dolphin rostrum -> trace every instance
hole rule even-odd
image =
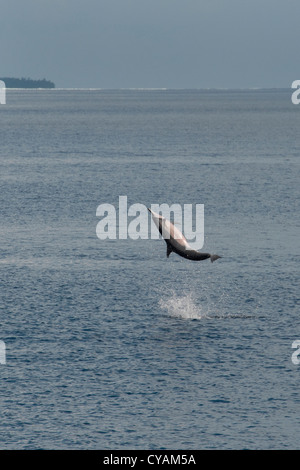
[[[222,257],[218,255],[214,255],[207,253],[202,253],[195,250],[189,245],[186,239],[182,233],[167,219],[148,208],[148,210],[151,214],[152,218],[160,233],[166,242],[167,246],[167,258],[173,252],[186,259],[196,261],[204,260],[210,258],[211,262],[212,262]]]

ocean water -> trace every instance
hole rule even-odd
[[[300,108],[292,104],[289,90],[199,91],[193,90],[7,90],[6,104],[0,107],[1,138],[0,155],[1,219],[0,291],[1,339],[5,344],[6,364],[0,364],[0,449],[299,449],[300,366],[292,362],[293,342],[300,339],[299,320],[299,194]],[[109,203],[118,208],[119,195],[127,195],[128,204],[205,204],[204,250],[223,256],[217,261],[190,262],[173,254],[167,260],[164,240],[100,240],[96,234],[98,204]]]

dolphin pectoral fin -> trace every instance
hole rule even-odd
[[[172,251],[172,247],[168,242],[167,245],[167,259],[171,253],[173,250]]]

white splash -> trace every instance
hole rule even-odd
[[[194,297],[193,293],[189,293],[182,296],[177,295],[175,292],[171,292],[167,297],[160,299],[159,304],[160,308],[167,311],[170,316],[187,319],[202,319],[208,316],[206,312],[202,310],[201,306],[197,305]]]

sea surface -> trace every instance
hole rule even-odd
[[[292,105],[290,90],[7,90],[6,105],[0,105],[0,216],[0,338],[5,360],[0,366],[0,449],[300,449],[300,364],[292,362],[293,342],[300,339],[299,317],[300,141],[300,106]],[[165,242],[160,239],[98,239],[96,207],[107,202],[117,209],[121,195],[131,204],[204,204],[204,250],[223,256],[216,261],[189,262],[172,253],[167,260]]]

